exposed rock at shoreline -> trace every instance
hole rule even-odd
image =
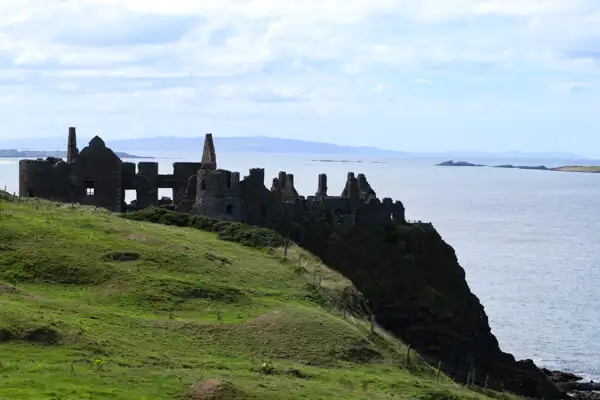
[[[543,368],[542,370],[553,382],[557,383],[573,382],[577,382],[583,380],[583,377],[568,372],[558,371],[553,371]]]
[[[576,400],[600,400],[600,392],[590,392],[576,391],[569,394],[571,395],[571,399]]]
[[[596,383],[591,381],[589,382],[567,382],[559,383],[558,386],[561,389],[567,392],[576,391],[595,391],[600,392],[600,383]]]
[[[581,382],[583,378],[572,373],[560,371],[553,371],[543,368],[542,370],[550,380],[556,384],[559,389],[569,394],[573,400],[600,400],[600,383],[596,383],[592,381],[588,382]]]

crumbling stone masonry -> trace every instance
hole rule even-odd
[[[405,209],[401,202],[386,198],[379,200],[364,174],[349,173],[341,196],[328,196],[327,175],[319,174],[316,195],[306,197],[299,195],[294,186],[294,174],[281,172],[274,178],[270,189],[264,186],[265,173],[263,168],[251,168],[248,176],[240,179],[240,173],[217,168],[216,153],[212,134],[206,134],[201,162],[174,162],[172,174],[158,174],[158,162],[140,162],[136,164],[122,161],[104,142],[100,137],[96,136],[80,152],[77,147],[75,127],[70,127],[68,137],[67,161],[57,158],[20,161],[19,195],[25,197],[39,197],[52,200],[98,206],[114,211],[124,211],[155,206],[165,206],[179,211],[197,214],[230,221],[236,221],[283,231],[292,231],[294,223],[309,219],[325,220],[340,229],[366,226],[373,227],[405,222]],[[158,199],[158,191],[161,187],[173,189],[173,199]],[[137,200],[131,204],[125,204],[125,190],[136,190]]]

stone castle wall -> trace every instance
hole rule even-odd
[[[20,160],[20,196],[39,197],[68,202],[76,202],[104,207],[113,211],[122,211],[164,205],[166,201],[158,198],[158,189],[169,188],[173,190],[172,208],[178,210],[225,220],[242,222],[284,231],[293,229],[294,223],[307,219],[323,219],[342,230],[355,227],[374,226],[405,222],[404,207],[401,202],[386,198],[379,200],[364,174],[349,173],[342,193],[338,196],[328,195],[327,174],[318,175],[316,195],[305,197],[300,195],[294,187],[294,174],[282,171],[274,178],[270,190],[265,185],[265,169],[253,167],[242,180],[239,172],[218,169],[212,134],[206,136],[201,162],[174,162],[172,174],[159,174],[158,162],[123,162],[111,151],[97,135],[80,152],[77,148],[75,128],[70,127],[68,139],[68,159]],[[125,190],[135,190],[137,197],[135,204],[129,206],[125,205]]]

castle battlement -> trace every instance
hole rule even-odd
[[[68,155],[67,161],[55,158],[32,160],[20,160],[20,196],[40,197],[67,202],[76,202],[104,207],[113,211],[123,211],[154,206],[166,206],[175,210],[281,230],[297,221],[313,218],[326,221],[341,228],[360,226],[375,226],[405,222],[405,211],[402,202],[388,198],[378,199],[365,174],[348,172],[342,193],[336,197],[328,194],[328,176],[324,173],[318,175],[316,193],[307,197],[300,195],[295,188],[294,174],[282,170],[274,177],[270,188],[265,187],[265,168],[250,168],[247,176],[240,180],[240,172],[217,169],[217,158],[212,134],[206,134],[200,162],[175,162],[172,174],[160,174],[158,162],[122,162],[100,137],[96,136],[80,152],[77,147],[75,127],[70,127],[67,141]],[[125,190],[136,190],[137,199],[134,204],[125,204]],[[173,199],[158,198],[158,189],[173,189]]]
[[[49,158],[47,159],[38,159],[34,160],[26,159],[20,160],[19,163],[21,165],[48,165],[53,166],[57,163],[55,159]]]

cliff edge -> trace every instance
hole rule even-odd
[[[544,398],[560,398],[564,395],[531,360],[518,361],[511,355],[501,351],[497,340],[491,331],[484,308],[467,284],[463,268],[459,265],[454,249],[446,243],[431,224],[407,224],[378,229],[356,231],[343,235],[333,234],[327,224],[307,221],[302,225],[305,232],[303,246],[323,260],[328,266],[337,270],[351,280],[368,301],[378,323],[384,328],[411,345],[432,363],[441,361],[442,370],[459,381],[473,372],[480,377],[489,376],[488,386],[502,385],[504,389],[527,397]]]
[[[549,399],[566,397],[531,360],[518,361],[511,355],[503,352],[491,331],[484,308],[468,286],[463,268],[459,265],[454,249],[443,240],[432,224],[425,223],[411,224],[407,223],[372,229],[350,230],[342,233],[328,222],[307,219],[296,224],[295,230],[300,232],[300,245],[318,257],[329,267],[344,275],[362,294],[367,304],[356,304],[373,313],[379,325],[414,348],[432,365],[440,364],[443,371],[458,382],[465,384],[467,379],[492,389],[508,391],[527,397]],[[195,220],[211,220],[160,209],[148,209],[138,212],[126,214],[126,218],[206,229]]]

